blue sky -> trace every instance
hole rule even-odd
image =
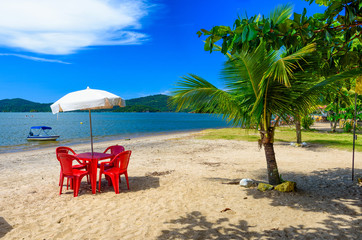
[[[314,4],[310,6],[303,0],[286,1],[282,0],[218,0],[151,0],[147,1],[133,0],[53,0],[1,0],[0,5],[0,99],[13,98],[21,98],[36,102],[47,103],[54,102],[69,92],[90,88],[106,90],[127,99],[157,94],[169,94],[177,80],[188,73],[196,74],[221,87],[219,72],[225,59],[223,55],[217,52],[211,54],[203,50],[203,38],[198,38],[196,32],[202,28],[209,29],[217,25],[225,25],[232,26],[237,16],[247,13],[249,17],[258,13],[268,15],[272,9],[281,4],[292,3],[295,12],[301,13],[306,6],[309,15],[318,12],[323,12],[323,8]]]

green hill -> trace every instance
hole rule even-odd
[[[0,100],[0,112],[49,112],[51,111],[50,106],[52,104],[45,104],[33,102],[19,98],[14,98],[16,99],[8,99]]]
[[[125,112],[169,112],[174,110],[169,108],[167,102],[170,97],[166,95],[159,94],[145,97],[137,98],[126,100],[126,107],[121,108],[119,107],[114,107],[113,109],[97,110],[100,111]],[[50,107],[51,103],[47,104],[43,103],[38,103],[18,98],[13,99],[8,99],[0,100],[0,112],[49,112],[51,111]]]
[[[122,108],[114,108],[113,111],[120,112],[168,112],[172,111],[168,106],[167,102],[170,97],[166,95],[159,94],[157,95],[153,95],[145,97],[137,98],[126,100],[126,107]]]

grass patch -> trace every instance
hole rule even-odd
[[[312,144],[317,144],[333,148],[352,151],[353,145],[353,133],[335,133],[323,132],[314,130],[312,131],[302,131],[302,141]],[[202,131],[202,134],[197,138],[204,139],[216,139],[237,140],[257,142],[260,137],[258,130],[252,129],[228,128],[222,129],[210,129]],[[287,127],[281,127],[276,129],[275,134],[275,142],[296,142],[296,136],[295,129]],[[362,146],[361,142],[358,138],[355,144],[355,148],[357,152],[362,152]]]

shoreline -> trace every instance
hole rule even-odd
[[[0,154],[22,152],[26,152],[50,148],[55,148],[59,146],[70,146],[85,145],[90,144],[90,136],[89,138],[85,138],[73,140],[54,141],[38,142],[28,142],[28,144],[15,145],[5,146],[0,146]],[[119,135],[107,136],[103,136],[93,137],[94,145],[103,143],[107,142],[122,141],[127,141],[133,139],[152,137],[158,136],[180,134],[191,134],[200,132],[208,129],[192,129],[190,130],[178,130],[172,131],[154,132],[138,133],[128,134],[127,136]],[[311,128],[319,131],[320,132],[326,132],[330,131],[329,123],[325,123],[317,122]],[[210,129],[221,129],[226,127],[220,127],[218,128],[207,128]],[[337,132],[342,132],[342,129],[337,128]],[[32,144],[39,144],[35,146],[28,146]],[[285,127],[293,127],[292,125]],[[22,146],[18,148],[17,146]]]
[[[26,152],[36,150],[51,148],[55,148],[59,146],[73,146],[80,145],[85,144],[83,145],[90,144],[90,136],[89,139],[82,139],[71,141],[73,140],[61,141],[57,141],[35,142],[30,142],[27,144],[16,145],[4,146],[0,146],[0,154],[11,153],[22,152]],[[93,135],[93,140],[94,144],[107,142],[111,142],[124,140],[126,141],[130,139],[134,139],[148,137],[167,135],[179,134],[186,133],[184,134],[191,133],[189,134],[200,132],[207,129],[193,129],[191,130],[183,130],[158,132],[146,133],[136,133],[127,135],[127,137],[121,137],[121,135],[108,136],[94,137]],[[28,146],[35,143],[40,145],[32,146]],[[211,129],[220,129],[224,127],[219,128],[208,128]],[[22,146],[21,148],[17,148],[17,146]],[[25,145],[26,147],[22,147]]]

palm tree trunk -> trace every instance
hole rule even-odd
[[[302,139],[301,124],[300,118],[298,115],[295,120],[296,133],[297,143],[297,144],[301,144],[302,143]]]
[[[269,184],[273,185],[277,185],[280,184],[280,177],[278,171],[277,163],[275,158],[275,154],[274,150],[273,143],[264,143],[264,147],[267,165],[268,176],[268,180]]]
[[[331,129],[333,133],[336,132],[337,122],[337,120],[335,120],[334,122],[333,120],[332,128],[333,129]]]
[[[277,185],[281,183],[276,160],[275,155],[273,143],[274,137],[274,128],[271,128],[268,132],[268,134],[261,132],[261,141],[265,151],[265,155],[267,164],[268,180],[269,184],[273,185]]]

